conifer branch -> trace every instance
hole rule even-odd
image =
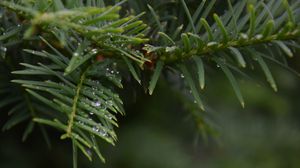
[[[268,64],[265,60],[269,60],[300,76],[297,72],[289,68],[284,54],[288,57],[293,57],[293,48],[300,48],[298,41],[300,37],[300,22],[299,18],[300,4],[297,0],[281,0],[259,1],[255,4],[251,4],[249,0],[233,1],[227,0],[228,8],[222,15],[217,15],[216,5],[221,2],[214,0],[200,2],[195,10],[191,10],[188,2],[184,0],[152,3],[148,4],[144,0],[136,4],[132,2],[126,6],[129,10],[125,12],[121,6],[125,1],[108,1],[114,6],[105,6],[105,1],[58,0],[48,1],[37,0],[29,1],[20,1],[2,0],[0,4],[0,10],[5,18],[0,18],[0,64],[15,65],[12,82],[18,85],[28,92],[23,98],[19,96],[0,100],[0,108],[4,107],[8,108],[12,104],[18,102],[10,111],[15,114],[4,128],[9,128],[32,117],[36,123],[48,125],[62,132],[61,140],[66,138],[72,142],[74,168],[76,168],[78,151],[82,152],[89,160],[93,160],[90,150],[104,162],[105,160],[100,151],[97,140],[101,139],[113,145],[118,140],[113,127],[118,127],[116,113],[124,114],[123,102],[119,96],[118,89],[123,89],[122,79],[129,79],[131,75],[141,86],[146,84],[150,95],[154,92],[155,88],[165,71],[172,71],[172,75],[180,76],[180,80],[189,91],[183,101],[191,113],[197,126],[206,137],[206,128],[211,132],[210,127],[206,125],[203,113],[198,113],[208,109],[200,91],[206,87],[206,71],[208,66],[218,67],[228,80],[241,105],[245,106],[241,88],[233,71],[243,74],[245,69],[255,61],[273,89],[277,91],[276,81]],[[10,81],[10,76],[6,72],[0,74],[0,89],[7,93],[11,88],[6,86]],[[24,136],[29,134],[32,130],[33,124],[32,120],[25,131]],[[168,12],[164,8],[164,4],[168,4]],[[185,88],[182,93],[186,92]]]
[[[295,40],[299,39],[300,35],[300,29],[298,28],[297,28],[293,30],[282,35],[277,34],[269,36],[265,38],[262,38],[260,33],[253,38],[249,39],[244,39],[245,36],[246,38],[246,34],[241,34],[240,39],[232,40],[225,43],[218,43],[213,41],[208,43],[200,49],[198,48],[194,48],[190,50],[187,52],[181,51],[184,49],[182,48],[176,48],[174,45],[174,51],[169,53],[167,49],[168,48],[159,50],[158,54],[158,58],[163,61],[170,63],[174,62],[188,59],[196,55],[203,57],[205,57],[216,52],[226,51],[228,49],[232,47],[236,48],[240,48],[249,46],[253,46],[263,44],[272,43],[278,41],[286,41]],[[195,35],[190,35],[193,36]]]

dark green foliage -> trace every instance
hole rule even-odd
[[[104,162],[98,143],[99,138],[113,145],[117,139],[113,126],[118,126],[116,114],[124,114],[123,103],[118,93],[123,87],[124,80],[131,76],[152,94],[161,76],[166,74],[179,77],[183,84],[188,86],[189,93],[184,89],[182,93],[187,100],[185,104],[191,112],[197,126],[206,137],[206,131],[213,132],[211,128],[206,124],[201,112],[206,110],[206,104],[203,100],[200,90],[205,88],[206,69],[221,69],[230,82],[238,99],[244,108],[245,104],[235,73],[248,74],[250,68],[260,67],[273,89],[277,92],[277,85],[266,60],[273,62],[297,74],[288,67],[286,58],[282,56],[293,57],[293,48],[300,48],[297,42],[300,35],[299,14],[300,2],[296,0],[289,1],[285,0],[253,1],[247,0],[235,1],[227,0],[228,10],[221,11],[217,8],[218,4],[227,4],[216,0],[199,2],[181,0],[175,1],[134,1],[74,0],[2,0],[0,4],[0,94],[5,96],[0,101],[0,109],[7,109],[11,119],[4,125],[3,130],[7,130],[19,123],[24,122],[28,123],[23,136],[24,141],[37,124],[49,145],[48,137],[43,125],[51,126],[62,133],[61,139],[71,139],[73,148],[73,166],[77,168],[77,155],[80,150],[90,161],[96,156]],[[189,94],[195,99],[190,101]]]

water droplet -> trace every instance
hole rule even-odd
[[[90,156],[92,156],[92,151],[90,149],[86,149],[87,154]]]
[[[198,101],[194,100],[194,103],[197,104],[197,102]]]
[[[62,82],[59,82],[59,85],[64,86],[66,85]]]
[[[92,106],[97,107],[101,106],[101,102],[99,101],[95,101],[97,102],[93,102]]]
[[[92,112],[89,113],[90,115],[94,115],[94,113]],[[90,119],[90,118],[89,117],[89,119]]]
[[[1,47],[0,50],[1,51],[0,54],[3,59],[6,57],[7,48],[5,47]]]
[[[93,54],[95,54],[99,51],[96,49],[92,49],[91,52]]]
[[[98,132],[99,131],[99,127],[97,126],[95,126],[91,129],[94,129],[92,130]]]
[[[122,81],[122,79],[120,78],[116,80],[118,81],[116,82],[121,83]]]
[[[181,79],[182,78],[184,78],[186,77],[182,74],[180,74]]]
[[[85,125],[84,122],[80,121],[78,121],[78,124]]]
[[[208,48],[209,47],[217,45],[219,43],[212,41],[214,42],[211,42],[207,43]]]
[[[78,51],[77,53],[76,51],[73,55],[74,57],[78,57],[79,55]]]
[[[114,117],[110,114],[105,114],[105,117],[110,120]]]
[[[93,129],[93,131],[97,132],[102,136],[106,136],[104,137],[108,136],[108,135],[107,131],[106,131],[102,129],[98,126],[94,126],[92,129]]]
[[[243,33],[241,33],[240,36],[241,38],[247,40],[249,38],[247,34]]]
[[[255,36],[256,37],[254,38],[259,40],[263,38],[263,35],[259,34]]]
[[[108,135],[106,131],[102,129],[99,129],[98,131],[100,135],[107,137]]]

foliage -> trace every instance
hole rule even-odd
[[[124,114],[123,101],[119,94],[126,79],[132,77],[152,95],[163,72],[170,83],[177,83],[182,80],[185,89],[178,95],[183,96],[183,103],[191,113],[198,128],[204,133],[212,130],[205,120],[207,105],[203,99],[201,90],[205,88],[207,71],[220,69],[228,79],[238,99],[244,108],[245,104],[236,74],[240,74],[248,78],[251,70],[257,67],[261,68],[272,88],[277,91],[277,85],[266,60],[273,62],[299,76],[297,72],[289,68],[285,55],[293,58],[293,50],[300,47],[297,41],[300,35],[299,15],[300,9],[300,2],[296,0],[242,1],[227,1],[228,10],[220,11],[217,7],[225,3],[214,0],[197,2],[180,0],[176,1],[153,1],[149,4],[145,1],[112,1],[106,2],[102,0],[52,0],[48,1],[30,0],[6,0],[0,2],[0,15],[1,23],[0,30],[1,70],[0,95],[8,95],[0,101],[0,108],[8,109],[11,118],[2,128],[6,130],[21,122],[29,122],[23,137],[24,141],[37,124],[49,145],[50,144],[47,134],[43,125],[51,126],[62,133],[61,139],[71,139],[73,146],[73,165],[77,168],[77,152],[78,148],[90,161],[95,154],[104,162],[104,158],[100,152],[98,138],[114,145],[117,137],[113,126],[118,126],[116,114]],[[192,8],[193,4],[199,4],[196,8]]]

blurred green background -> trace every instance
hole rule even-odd
[[[275,93],[265,83],[261,72],[261,79],[257,82],[240,79],[241,89],[246,100],[246,109],[241,108],[226,78],[216,70],[208,71],[207,88],[203,93],[209,109],[205,115],[206,119],[215,130],[218,136],[208,136],[207,140],[203,139],[196,128],[190,112],[183,108],[183,104],[176,93],[180,89],[172,88],[168,82],[162,79],[153,97],[138,92],[133,94],[125,93],[125,102],[128,98],[126,107],[127,115],[123,117],[119,116],[120,126],[117,130],[119,139],[115,147],[102,143],[102,151],[108,163],[104,164],[97,160],[91,163],[80,155],[80,167],[109,168],[210,168],[300,168],[300,116],[299,112],[300,104],[300,79],[291,73],[276,66],[271,66],[279,86],[279,92]],[[39,130],[35,130],[26,143],[21,142],[22,131],[26,125],[19,125],[12,130],[0,134],[0,168],[50,168],[71,167],[72,160],[71,145],[66,141],[59,140],[60,134],[48,128],[52,145],[51,149],[48,148],[41,135]],[[299,53],[294,59],[290,60],[293,68],[299,71]],[[2,108],[1,113],[1,126],[7,119],[7,112]]]

